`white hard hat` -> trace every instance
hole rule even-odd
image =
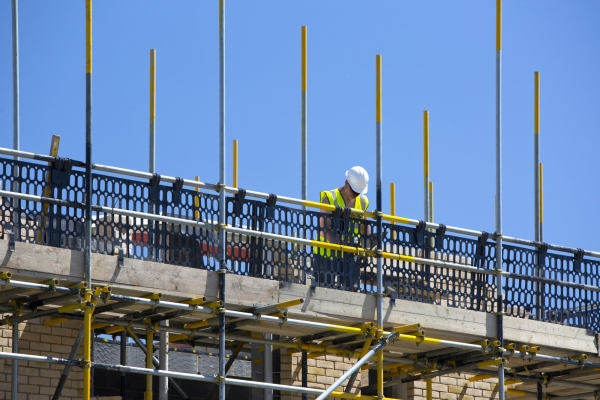
[[[352,190],[357,193],[362,194],[366,194],[368,190],[368,186],[369,176],[367,172],[363,167],[359,166],[354,166],[346,172],[346,178]]]

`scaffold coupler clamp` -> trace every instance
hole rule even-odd
[[[540,378],[541,378],[541,380],[540,382],[542,386],[548,387],[549,382],[548,377],[546,374],[542,374]]]
[[[222,183],[219,182],[214,185],[215,186],[215,190],[216,192],[220,192],[222,189],[226,188],[226,185]]]
[[[111,286],[105,286],[104,288],[103,286],[101,297],[103,301],[103,303],[105,303],[110,300],[111,294],[112,294],[112,290]]]
[[[13,308],[13,316],[18,316],[22,314],[24,309],[24,303],[21,301],[16,300],[12,300],[8,302]]]
[[[151,319],[150,318],[146,318],[142,321],[147,325],[147,331],[152,334],[154,334],[157,330],[158,332],[158,323],[153,323]]]
[[[11,276],[12,278],[12,273],[10,272],[2,272],[0,275],[0,279],[4,280],[4,284],[2,285],[2,289],[4,289],[10,284]]]
[[[279,318],[282,320],[279,324],[279,326],[281,329],[286,322],[287,324],[288,316],[288,311],[286,310],[283,311],[283,316]]]
[[[57,289],[56,289],[58,284],[58,280],[56,279],[51,279],[47,281],[46,282],[46,283],[49,287],[52,292],[53,293],[55,294]]]
[[[91,369],[92,365],[92,364],[91,360],[88,360],[80,359],[80,367],[84,369]]]
[[[585,354],[580,354],[582,355],[570,356],[569,355],[569,359],[573,360],[577,360],[579,363],[581,368],[583,369],[585,365],[585,361],[587,360],[587,355]]]
[[[226,377],[225,376],[215,375],[215,384],[219,384],[226,381]]]

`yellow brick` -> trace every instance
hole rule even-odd
[[[31,377],[29,380],[29,384],[33,385],[44,386],[49,386],[50,384],[50,379],[48,378],[41,377],[37,376],[39,377]]]
[[[440,393],[440,399],[445,400],[456,400],[458,399],[458,395],[454,393]]]
[[[48,398],[48,396],[47,395],[37,394],[31,394],[28,396],[28,400],[47,400]]]
[[[308,367],[308,374],[323,375],[325,374],[325,369],[316,367]]]
[[[328,385],[330,385],[334,383],[335,381],[336,380],[332,377],[320,375],[317,376],[317,381],[318,383],[322,383]]]
[[[36,342],[32,342],[30,345],[30,349],[33,350],[41,351],[42,352],[46,352],[51,350],[51,344],[49,343]]]
[[[448,385],[457,385],[457,379],[455,378],[445,376],[441,376],[443,377],[440,377],[440,383]]]
[[[71,337],[73,332],[72,329],[69,329],[56,326],[52,326],[54,327],[51,327],[51,334],[57,336],[62,336]]]
[[[473,387],[479,389],[485,390],[489,390],[492,388],[492,384],[487,382],[477,381],[478,382],[473,382]]]
[[[421,380],[417,381],[414,381],[413,383],[415,388],[427,389],[426,388],[426,382]]]
[[[436,383],[432,383],[432,389],[433,391],[442,392],[447,392],[448,390],[448,386],[443,384]]]
[[[467,388],[465,392],[468,395],[476,397],[481,397],[482,395],[482,390],[478,389],[471,388]]]
[[[464,392],[462,391],[466,389],[462,386],[455,386],[453,385],[448,387],[448,392],[451,393],[455,393],[460,394]]]
[[[62,354],[66,355],[70,354],[71,348],[71,346],[61,345],[55,344],[51,346],[51,351]]]
[[[324,368],[328,368],[333,369],[335,364],[331,361],[319,360],[317,360],[317,367]]]
[[[41,341],[45,343],[57,344],[61,344],[62,340],[62,338],[60,337],[49,335],[42,335],[41,337]]]
[[[39,392],[39,387],[35,385],[22,385],[19,381],[19,393],[25,393],[38,394]]]
[[[327,369],[326,371],[326,375],[329,376],[331,376],[335,378],[338,378],[342,376],[344,372],[336,369]]]
[[[19,366],[18,371],[19,375],[30,376],[39,376],[39,369],[36,368],[24,367]]]

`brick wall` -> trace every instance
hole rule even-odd
[[[34,319],[24,323],[19,324],[19,352],[24,354],[48,356],[62,358],[68,358],[82,322],[70,321],[57,326],[47,327],[42,324],[45,319]],[[50,400],[60,379],[64,366],[55,364],[18,360],[19,370],[18,382],[19,392],[18,400]],[[63,389],[61,399],[81,399],[83,389],[83,373],[81,368],[73,366]],[[13,361],[8,359],[0,359],[0,399],[11,399],[12,365]],[[4,325],[1,329],[0,347],[3,352],[12,352],[12,328]],[[76,358],[83,358],[83,345]]]
[[[35,319],[19,325],[20,338],[19,347],[21,353],[62,358],[68,358],[75,339],[82,323],[74,320],[50,327],[43,326],[44,319]],[[59,381],[64,366],[39,362],[19,361],[19,400],[50,400]],[[496,379],[489,379],[470,383],[466,374],[452,374],[432,379],[432,398],[443,400],[490,400],[498,397]],[[356,363],[357,359],[344,359],[330,354],[317,358],[308,359],[308,387],[324,390],[331,386],[343,373]],[[280,384],[301,386],[301,353],[290,354],[282,350],[281,361]],[[61,399],[71,400],[82,398],[83,373],[80,367],[72,367],[69,377],[62,392]],[[12,360],[0,359],[0,400],[11,399]],[[404,384],[401,392],[406,394],[405,400],[427,400],[426,381],[420,380]],[[12,328],[5,326],[0,329],[0,347],[3,352],[12,352]],[[351,393],[360,393],[360,387],[374,383],[369,381],[368,371],[362,371],[353,386]],[[281,400],[301,400],[301,394],[281,391]],[[79,350],[76,358],[82,358],[83,346]],[[335,390],[345,390],[347,381]],[[309,395],[308,399],[315,399],[317,395]]]
[[[497,384],[497,379],[489,379],[475,382],[471,382],[467,379],[473,375],[459,374],[450,374],[450,375],[432,378],[432,399],[453,400],[486,400],[498,398]],[[425,381],[421,380],[407,383],[407,400],[427,400],[427,385]]]
[[[329,387],[350,368],[358,361],[355,359],[344,359],[340,357],[329,355],[321,357],[307,360],[308,369],[307,384],[308,388],[313,388],[325,390]],[[296,353],[291,355],[282,350],[281,359],[281,367],[280,378],[281,384],[288,385],[301,386],[302,380],[301,357],[301,353]],[[281,400],[297,400],[301,399],[301,393],[293,393],[281,391]],[[360,393],[361,381],[361,376],[358,376],[350,393]],[[340,391],[344,390],[347,384],[346,380],[336,391]],[[315,399],[317,395],[308,395],[308,399]]]
[[[467,379],[473,375],[461,374],[452,374],[447,376],[443,376],[432,379],[432,399],[449,400],[489,400],[498,398],[497,383],[495,378],[472,382]],[[328,388],[341,376],[356,363],[356,359],[343,359],[339,357],[327,355],[323,357],[308,360],[308,387],[324,390]],[[419,380],[386,388],[386,396],[393,398],[401,398],[405,400],[427,400],[427,383],[423,380]],[[292,355],[286,354],[282,350],[281,361],[281,384],[301,386],[301,353],[296,353]],[[351,393],[360,393],[360,387],[376,384],[375,374],[369,379],[369,371],[363,370],[356,380]],[[281,400],[301,400],[301,394],[281,391]],[[335,390],[340,391],[345,389],[347,381]],[[317,395],[308,395],[308,399],[315,399]]]

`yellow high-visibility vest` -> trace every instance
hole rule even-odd
[[[328,191],[322,191],[320,194],[320,200],[322,203],[324,199],[327,198],[330,204],[336,206],[342,207],[346,207],[345,201],[338,188]],[[368,197],[364,195],[360,195],[356,197],[354,207],[350,208],[361,210],[364,212],[368,210],[369,202]],[[333,251],[329,249],[319,248],[318,250],[318,254],[325,257],[330,258],[337,256],[337,252]],[[359,229],[356,225],[354,228],[354,234],[357,235],[359,234]],[[325,238],[319,234],[319,240],[325,242]]]

